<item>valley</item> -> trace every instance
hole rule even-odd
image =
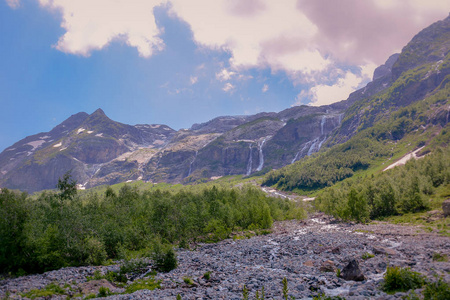
[[[29,136],[6,148],[0,155],[0,298],[38,298],[183,299],[396,299],[448,299],[450,294],[449,244],[450,224],[448,208],[450,199],[450,16],[418,32],[401,52],[393,55],[374,71],[371,82],[350,94],[347,99],[324,106],[294,106],[280,111],[238,116],[222,116],[177,131],[164,124],[124,124],[110,119],[100,107],[92,113],[78,112],[49,131]]]
[[[42,289],[52,283],[63,287],[61,294],[72,295],[97,295],[102,285],[117,295],[110,295],[107,299],[175,299],[178,294],[183,299],[242,299],[244,284],[249,291],[250,299],[255,299],[255,293],[264,290],[267,299],[283,299],[283,278],[287,279],[288,296],[297,299],[310,299],[324,294],[330,297],[341,297],[347,299],[403,299],[406,293],[387,294],[382,291],[382,285],[387,266],[407,267],[428,277],[441,276],[444,281],[449,282],[448,262],[437,259],[438,254],[448,255],[450,238],[439,235],[435,232],[429,232],[422,226],[395,225],[383,222],[375,222],[367,225],[342,223],[321,214],[313,214],[303,221],[291,221],[275,222],[270,234],[256,236],[237,234],[231,239],[227,239],[214,244],[191,244],[189,249],[177,249],[179,263],[177,269],[167,273],[157,273],[154,277],[154,281],[159,283],[159,287],[153,290],[145,289],[129,294],[122,288],[103,279],[93,279],[95,274],[104,275],[109,271],[119,272],[120,264],[114,263],[108,266],[69,268],[2,281],[0,288],[0,297],[4,297],[7,290],[12,298],[30,291]],[[356,258],[365,281],[346,280],[335,275],[338,269],[342,271],[351,258]],[[130,282],[137,282],[151,270],[151,265],[147,265],[133,274]],[[415,290],[419,295],[424,288]],[[54,294],[55,298],[64,297]]]

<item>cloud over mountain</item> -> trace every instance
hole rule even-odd
[[[273,72],[284,72],[295,85],[306,84],[311,90],[303,95],[312,95],[316,104],[329,102],[328,96],[331,92],[346,93],[368,82],[366,76],[361,74],[373,72],[374,66],[383,63],[389,55],[400,50],[418,30],[439,19],[445,17],[450,9],[450,2],[445,0],[366,0],[343,0],[329,1],[283,0],[283,3],[269,0],[129,0],[37,0],[43,8],[55,11],[61,18],[61,26],[65,31],[54,47],[65,53],[87,56],[106,47],[116,40],[136,49],[141,57],[151,57],[164,50],[165,42],[162,37],[165,28],[155,19],[154,9],[163,6],[173,18],[179,18],[190,27],[194,41],[198,47],[223,51],[230,54],[227,73],[217,75],[217,80],[226,81],[243,70],[268,68]],[[5,0],[11,8],[20,8],[20,0]],[[336,68],[339,72],[337,79],[329,76]],[[222,88],[227,91],[232,90],[233,82]],[[349,73],[347,66],[352,66],[355,70]]]

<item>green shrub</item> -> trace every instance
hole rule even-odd
[[[193,280],[189,277],[185,276],[187,277],[183,277],[184,284],[185,283],[189,285],[193,285],[194,284]]]
[[[152,278],[149,278],[137,280],[132,283],[128,286],[126,288],[125,292],[126,294],[130,294],[136,291],[144,289],[153,290],[157,288],[159,289],[161,286],[161,280],[155,281],[154,277],[150,277]]]
[[[93,276],[87,276],[86,279],[88,281],[96,280],[100,280],[106,277],[102,275],[100,271],[101,270],[95,270],[93,274]]]
[[[249,300],[249,292],[245,284],[243,287],[242,295],[243,293],[243,300]]]
[[[424,297],[424,300],[445,300],[450,299],[450,284],[444,281],[440,278],[437,282],[428,283],[425,288],[423,293]]]
[[[448,261],[448,256],[445,254],[443,254],[436,252],[434,254],[433,252],[432,259],[433,261],[444,262]]]
[[[416,289],[422,287],[425,283],[424,277],[420,273],[412,271],[408,268],[401,268],[397,266],[392,267],[388,267],[384,276],[384,281],[382,284],[382,289],[386,292],[390,293],[401,292],[405,292],[411,289]]]
[[[107,255],[104,244],[97,239],[93,237],[91,237],[86,240],[86,251],[88,254],[86,260],[85,258],[85,263],[89,265],[100,265],[107,259]]]
[[[99,291],[97,295],[97,297],[106,297],[112,294],[111,293],[111,292],[109,288],[102,286],[99,289]]]
[[[203,278],[206,280],[210,280],[211,276],[211,272],[209,271],[208,271],[204,273]]]
[[[129,273],[136,274],[142,274],[147,272],[149,268],[148,265],[150,264],[143,259],[134,259],[132,260],[125,260],[123,264],[121,265],[120,270],[120,274],[131,274]]]
[[[176,268],[178,263],[175,251],[169,246],[157,248],[153,256],[153,261],[154,259],[156,269],[162,272],[168,272]]]
[[[22,294],[22,296],[28,298],[32,299],[39,298],[45,298],[50,297],[54,295],[61,295],[65,294],[65,290],[55,283],[49,283],[44,289],[40,290],[34,289]]]
[[[106,279],[111,282],[116,283],[127,283],[128,279],[125,274],[115,272],[111,271],[108,271],[104,277]]]
[[[366,253],[362,254],[362,259],[365,260],[369,259],[374,257],[375,255],[371,253],[365,252]]]

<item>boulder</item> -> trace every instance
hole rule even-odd
[[[446,217],[450,215],[450,199],[445,200],[442,204],[442,207],[444,215],[444,217]]]
[[[375,254],[390,255],[390,256],[398,254],[396,253],[398,252],[393,249],[384,247],[377,246],[379,247],[373,247],[373,253]]]
[[[358,262],[354,259],[352,259],[342,270],[340,273],[340,277],[344,279],[344,280],[363,281],[365,278],[361,270],[360,270]]]

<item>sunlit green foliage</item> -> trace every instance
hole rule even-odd
[[[347,110],[346,117],[343,121],[341,126],[335,134],[339,135],[339,131],[344,131],[343,135],[354,134],[351,139],[342,144],[335,145],[326,151],[309,156],[283,168],[269,172],[264,179],[263,184],[276,187],[282,190],[298,190],[302,192],[316,191],[334,184],[371,168],[375,168],[388,159],[403,152],[403,148],[396,145],[409,139],[407,143],[419,146],[429,143],[428,149],[433,149],[437,147],[447,147],[450,143],[450,137],[448,126],[448,108],[450,93],[450,81],[445,79],[439,89],[428,95],[422,95],[426,98],[411,104],[412,99],[419,100],[408,94],[404,95],[401,91],[407,90],[419,78],[425,74],[430,66],[421,66],[416,69],[406,72],[389,88],[364,101],[357,102]],[[356,130],[352,127],[354,122],[360,124]],[[333,135],[330,139],[331,144],[335,143]],[[435,125],[435,133],[432,132]]]
[[[408,161],[405,166],[400,166],[381,173],[363,178],[350,179],[338,186],[327,188],[320,192],[316,200],[317,208],[336,217],[346,220],[353,220],[361,222],[376,218],[421,211],[429,207],[427,197],[433,194],[436,188],[450,184],[450,149],[438,149],[433,153],[421,159]]]
[[[124,184],[118,193],[109,187],[103,194],[87,193],[81,195],[65,190],[70,188],[70,178],[64,178],[59,192],[45,192],[36,197],[30,197],[4,189],[0,193],[0,237],[2,241],[0,245],[0,269],[12,272],[39,272],[67,266],[100,264],[108,259],[127,258],[132,253],[151,258],[159,271],[168,271],[176,267],[177,259],[172,247],[180,243],[186,244],[196,241],[217,241],[228,237],[231,232],[249,229],[266,229],[271,227],[273,220],[301,217],[305,214],[300,205],[286,200],[267,197],[265,193],[255,187],[249,186],[234,189],[204,188],[196,192],[182,190],[173,193],[159,190],[142,191]]]
[[[417,272],[412,271],[408,268],[402,268],[395,266],[393,267],[388,267],[384,276],[384,280],[382,284],[382,288],[385,292],[392,293],[399,292],[405,292],[411,289],[416,289],[422,287],[426,283],[424,276]]]

